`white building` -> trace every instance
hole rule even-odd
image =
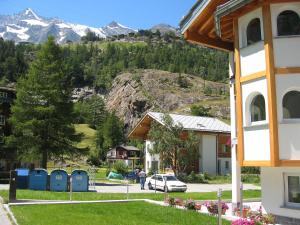
[[[237,147],[238,165],[234,159],[235,155],[233,152],[233,202],[238,203],[239,166],[261,166],[262,202],[267,212],[275,214],[279,222],[287,221],[291,224],[300,224],[300,104],[300,0],[266,0],[262,1],[248,0],[204,0],[198,2],[183,20],[181,26],[186,39],[192,42],[223,50],[230,52],[230,70],[233,71],[231,79],[233,84],[231,90],[232,107],[237,109],[232,111],[232,127],[236,127],[231,134],[233,138],[237,133]],[[236,152],[234,145],[232,151]]]
[[[230,140],[230,126],[215,118],[192,116],[173,114],[169,114],[175,124],[181,124],[185,131],[195,131],[200,137],[199,154],[199,158],[192,162],[193,167],[193,171],[202,173],[206,172],[213,175],[220,174],[231,174],[231,163]],[[149,112],[143,117],[129,135],[129,138],[133,139],[136,138],[145,140],[145,166],[146,174],[152,170],[155,171],[162,168],[160,156],[156,154],[151,154],[151,150],[153,146],[153,142],[148,137],[148,133],[152,122],[158,123],[164,126],[163,118],[164,114],[155,112]]]

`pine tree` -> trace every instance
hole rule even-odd
[[[47,162],[49,157],[60,157],[66,154],[76,153],[78,149],[72,146],[81,138],[75,134],[75,130],[72,124],[73,114],[73,104],[71,100],[71,88],[70,83],[67,77],[68,72],[65,66],[61,48],[55,43],[54,38],[50,37],[46,43],[42,45],[41,49],[38,53],[36,60],[31,64],[28,75],[19,79],[17,87],[17,98],[12,108],[12,116],[10,120],[13,127],[13,135],[8,138],[8,144],[16,146],[19,158],[25,158],[40,159],[42,168],[47,168]]]
[[[115,114],[114,111],[113,113],[109,114],[102,125],[98,127],[97,132],[97,147],[99,151],[101,159],[104,160],[106,159],[106,154],[109,150],[109,149],[121,144],[124,142],[124,126],[123,124]]]

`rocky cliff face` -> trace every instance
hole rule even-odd
[[[205,81],[198,77],[187,75],[180,75],[162,71],[152,70],[140,70],[132,72],[121,74],[113,82],[111,90],[106,97],[106,102],[108,110],[112,111],[114,110],[117,114],[125,123],[126,129],[131,129],[138,121],[142,117],[149,111],[172,112],[177,112],[189,114],[189,109],[192,104],[200,104],[205,103],[204,106],[208,104],[211,108],[211,113],[215,116],[223,118],[229,118],[229,104],[228,99],[223,96],[215,94],[208,96],[204,94],[204,85],[216,93],[227,91],[227,85],[222,83],[217,83]]]

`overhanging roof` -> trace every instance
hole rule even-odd
[[[223,122],[215,118],[209,117],[192,116],[175,114],[169,114],[175,124],[179,125],[180,124],[182,125],[184,130],[189,131],[193,131],[207,133],[230,133],[230,126]],[[164,115],[163,113],[153,112],[149,112],[142,118],[136,126],[130,133],[128,137],[132,139],[137,138],[144,139],[146,138],[151,127],[152,121],[156,121],[162,125],[164,125],[163,119]]]
[[[233,51],[233,42],[234,38],[233,27],[233,18],[243,12],[247,7],[250,8],[256,7],[256,5],[262,0],[198,0],[189,12],[182,20],[180,23],[181,32],[182,32],[187,40],[191,42],[201,44],[205,46],[223,50],[228,51]]]

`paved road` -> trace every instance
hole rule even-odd
[[[231,184],[187,184],[188,187],[187,192],[209,192],[216,191],[220,188],[223,190],[231,190]],[[92,191],[96,191],[100,193],[126,193],[127,191],[127,186],[124,184],[115,184],[101,183],[97,183],[94,190],[94,187],[90,187],[91,192]],[[141,190],[139,184],[129,184],[129,192],[132,193],[152,193],[155,191],[153,190],[148,190],[147,186],[145,190]],[[247,190],[251,189],[260,190],[260,187],[250,184],[244,184],[244,189]],[[0,185],[0,191],[1,189],[5,189],[7,190],[9,186],[7,185]]]
[[[231,190],[231,184],[187,184],[188,187],[187,192],[209,192],[216,191],[220,188],[223,190]],[[126,193],[127,189],[127,186],[122,184],[100,184],[98,183],[95,187],[95,191],[102,193]],[[155,191],[151,190],[148,190],[147,186],[145,190],[141,190],[139,184],[130,184],[129,187],[129,192],[132,193],[152,193]],[[244,184],[244,188],[245,190],[254,189],[260,189],[260,187],[250,184]]]

